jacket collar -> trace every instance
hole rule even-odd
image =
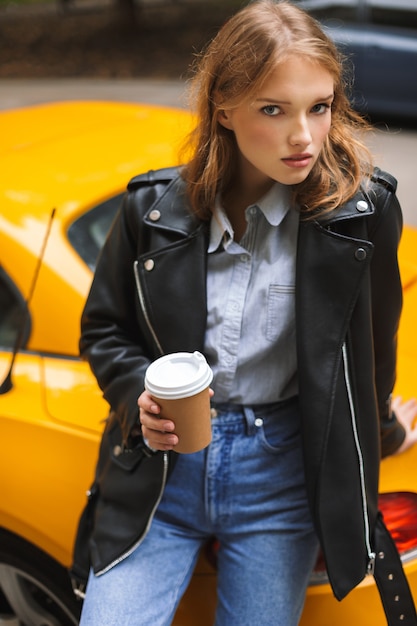
[[[144,217],[145,223],[151,227],[170,231],[186,237],[196,230],[202,225],[202,220],[192,212],[185,194],[185,183],[179,175],[169,183],[163,193],[151,206]],[[361,188],[352,198],[328,215],[318,221],[324,225],[328,225],[338,222],[371,215],[375,212],[375,207],[369,195],[365,189]],[[184,211],[184,207],[189,210]]]
[[[354,219],[358,217],[372,215],[375,211],[374,205],[368,193],[362,187],[352,198],[324,218],[319,220],[322,223],[326,225],[344,220]]]
[[[170,231],[186,237],[196,230],[203,221],[192,212],[185,194],[185,184],[182,178],[178,176],[171,181],[166,187],[164,191],[151,206],[144,216],[144,222],[151,227]]]

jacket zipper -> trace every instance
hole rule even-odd
[[[167,479],[168,467],[168,453],[164,451],[163,456],[164,463],[163,476],[161,486],[158,496],[150,515],[145,529],[143,533],[139,539],[131,548],[116,559],[114,561],[98,572],[97,571],[96,576],[99,576],[104,574],[133,553],[138,546],[142,543],[146,536],[148,532],[152,522],[153,518],[161,500],[165,487]]]
[[[147,310],[144,296],[142,288],[140,282],[138,266],[139,262],[135,260],[134,265],[134,273],[139,302],[146,322],[147,326],[158,349],[161,355],[165,354],[159,341],[156,333],[151,323]]]
[[[111,563],[96,574],[98,576],[104,574],[133,553],[138,546],[142,543],[148,532],[154,516],[162,497],[166,485],[168,469],[168,453],[164,452],[163,455],[163,475],[160,490],[156,501],[150,515],[145,529],[138,541],[127,551]],[[140,282],[138,267],[139,261],[134,261],[134,272],[135,280],[139,301],[146,323],[154,341],[161,355],[164,353],[155,331],[152,325],[147,311],[143,291]]]
[[[371,547],[369,519],[366,492],[365,475],[363,455],[359,439],[356,414],[353,399],[352,387],[350,379],[348,363],[348,356],[346,343],[343,343],[342,350],[345,382],[347,390],[355,444],[358,457],[359,465],[362,500],[362,508],[364,520],[366,550],[368,555],[367,574],[372,575],[374,574],[376,554]]]

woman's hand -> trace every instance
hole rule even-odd
[[[139,418],[142,428],[142,435],[147,445],[154,450],[172,450],[178,442],[178,437],[173,433],[175,426],[173,421],[160,417],[160,407],[155,402],[147,391],[145,390],[138,399],[139,413]]]
[[[417,441],[417,424],[416,420],[417,416],[417,403],[416,399],[411,399],[405,402],[404,403],[401,397],[395,397],[392,401],[392,408],[395,413],[398,420],[404,428],[406,433],[405,439],[400,447],[396,452],[396,454],[403,452],[413,446]]]

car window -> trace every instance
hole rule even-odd
[[[14,348],[22,323],[26,324],[25,332],[20,347],[24,346],[30,333],[30,324],[25,320],[26,310],[26,305],[23,297],[17,287],[6,272],[4,268],[0,267],[0,346],[3,348]]]
[[[93,272],[96,265],[98,255],[103,245],[113,220],[120,205],[124,194],[119,194],[115,196],[91,209],[72,223],[68,230],[68,237],[71,244],[76,251]]]
[[[358,11],[358,0],[298,0],[298,4],[305,9],[317,19],[326,21],[335,19],[349,22],[353,22],[359,20]]]
[[[320,20],[339,20],[347,22],[365,22],[393,27],[417,28],[417,0],[296,0],[300,6],[306,9],[315,17]]]
[[[416,0],[396,0],[392,1],[382,0],[368,0],[369,4],[369,20],[374,24],[394,27],[413,28],[417,28],[417,4]]]

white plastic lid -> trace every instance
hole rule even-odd
[[[200,352],[196,351],[192,353],[180,352],[166,355],[156,360],[148,367],[145,377],[145,387],[151,394],[157,398],[166,399],[179,399],[195,395],[208,387],[211,382],[213,377],[213,373],[204,356]]]

